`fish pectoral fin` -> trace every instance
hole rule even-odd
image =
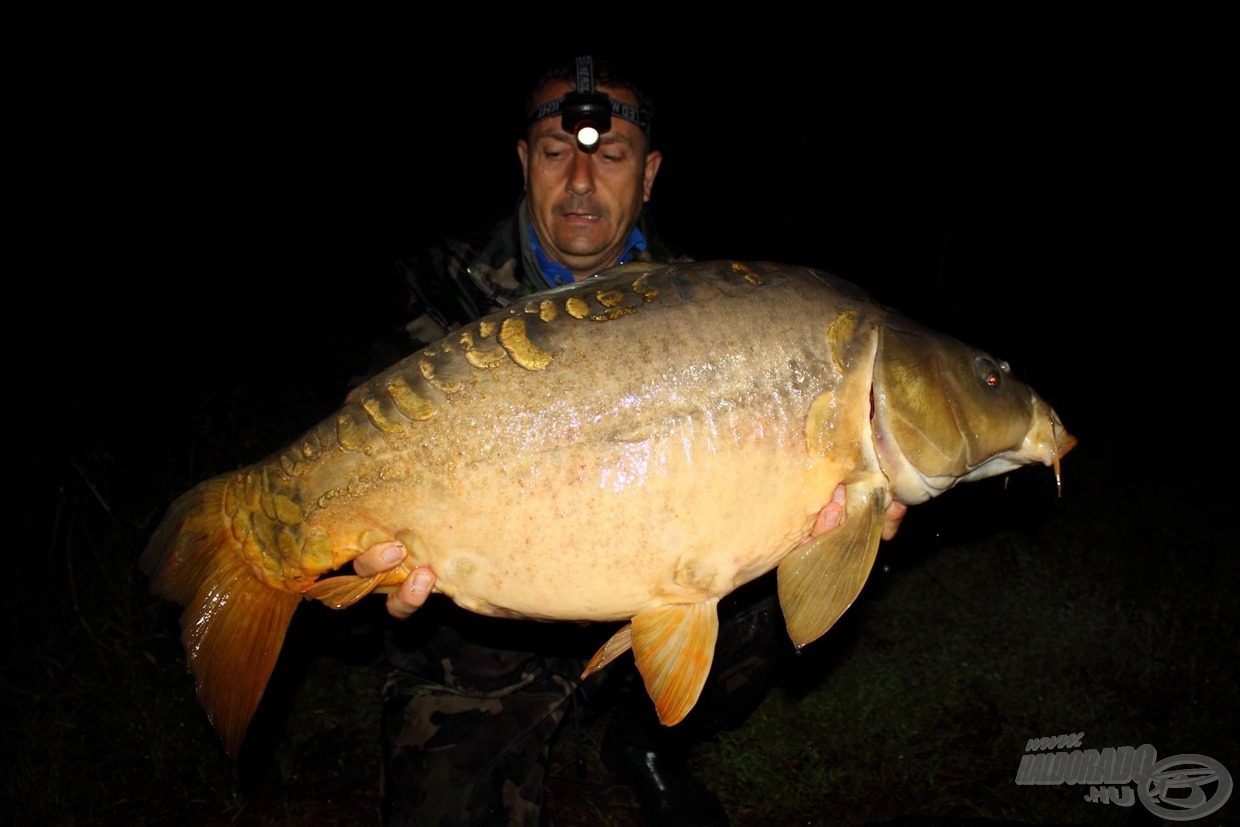
[[[696,704],[711,668],[718,634],[717,598],[694,604],[673,604],[636,615],[631,621],[631,644],[637,666],[662,724],[670,726],[680,722]]]
[[[303,592],[304,598],[319,600],[334,609],[348,608],[364,597],[374,592],[392,592],[399,588],[412,571],[411,567],[403,560],[400,565],[392,569],[369,576],[351,575],[341,575],[318,580]]]
[[[790,638],[798,650],[825,634],[851,605],[859,594],[872,569],[883,528],[883,517],[888,498],[885,488],[875,486],[866,497],[850,485],[845,520],[839,525],[791,552],[778,566],[778,595]]]
[[[581,676],[582,681],[602,669],[632,647],[632,624],[626,624],[611,637],[595,654],[586,666]]]

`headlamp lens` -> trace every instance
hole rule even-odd
[[[593,149],[597,144],[600,137],[599,131],[591,124],[587,122],[579,124],[576,136],[578,144],[584,149]]]

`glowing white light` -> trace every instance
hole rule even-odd
[[[599,132],[594,126],[583,126],[577,133],[577,139],[580,144],[585,147],[592,147],[599,141]]]

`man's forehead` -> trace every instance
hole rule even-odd
[[[577,146],[575,137],[563,129],[558,118],[549,118],[531,127],[527,142],[532,146],[540,145],[544,141],[562,143],[568,146]],[[642,145],[642,132],[634,125],[629,129],[617,119],[613,119],[611,130],[599,136],[599,146],[623,145],[640,149]]]

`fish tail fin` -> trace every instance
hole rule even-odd
[[[139,567],[151,578],[151,592],[183,605],[180,623],[188,664],[196,682],[198,698],[235,764],[238,758],[242,742],[278,658],[291,618],[302,598],[297,592],[279,590],[260,579],[244,555],[242,542],[236,538],[223,507],[228,478],[214,478],[199,485],[173,502],[142,554]]]

